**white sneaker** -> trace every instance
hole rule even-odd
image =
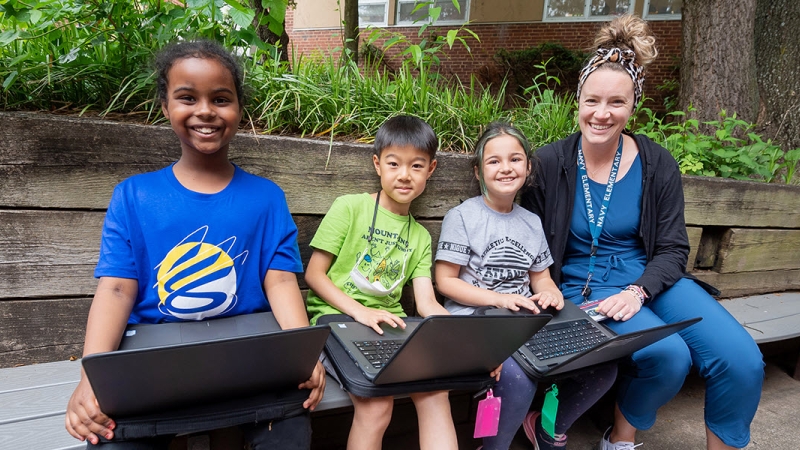
[[[643,445],[642,443],[636,445],[632,442],[618,441],[620,442],[612,443],[607,439],[609,438],[612,428],[613,427],[609,427],[604,434],[601,440],[594,449],[597,450],[632,450]]]

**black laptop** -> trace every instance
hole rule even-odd
[[[297,386],[309,378],[330,332],[329,327],[321,326],[281,330],[271,313],[258,313],[227,318],[195,322],[181,322],[150,325],[131,325],[126,330],[118,351],[88,355],[81,360],[102,411],[113,417],[148,413],[268,392],[297,389]]]
[[[333,334],[368,379],[377,385],[489,373],[496,368],[550,320],[550,314],[521,316],[430,316],[420,321],[406,321],[406,329],[394,328],[381,323],[384,334],[380,335],[370,328],[356,322],[329,322]]]
[[[565,301],[565,305],[561,310],[554,313],[551,321],[514,353],[514,359],[530,377],[537,379],[547,376],[557,375],[625,357],[680,330],[700,321],[700,317],[688,320],[621,335],[617,334],[607,327],[593,319],[571,301]],[[491,309],[484,313],[490,316],[514,314],[502,309]]]

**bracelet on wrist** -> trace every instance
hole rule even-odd
[[[636,285],[628,285],[623,291],[629,292],[640,301],[640,306],[644,304],[644,303],[647,298],[647,294],[645,292],[643,287]]]

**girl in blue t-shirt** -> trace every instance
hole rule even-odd
[[[156,59],[158,91],[162,109],[180,143],[181,157],[173,165],[155,172],[136,175],[120,183],[114,191],[104,223],[100,257],[95,273],[99,281],[87,321],[84,355],[116,350],[127,324],[190,320],[272,310],[282,329],[309,326],[306,312],[295,274],[303,270],[296,241],[297,232],[282,191],[272,181],[247,173],[228,161],[229,144],[237,132],[243,109],[243,71],[235,58],[218,44],[208,41],[184,41],[165,48]],[[101,410],[84,373],[66,408],[66,428],[75,438],[88,441],[88,447],[116,448],[127,444],[114,440],[115,421]],[[243,427],[243,436],[252,448],[287,448],[306,449],[310,447],[310,422],[308,413],[288,419]],[[324,389],[324,370],[319,362],[309,380],[299,386],[312,391],[304,406],[311,410],[320,402]],[[167,448],[170,436],[137,441],[136,448]]]
[[[447,299],[445,306],[453,314],[470,314],[480,307],[506,308],[515,311],[525,309],[535,312],[550,307],[560,310],[564,305],[564,298],[548,273],[552,260],[539,218],[513,202],[520,189],[532,183],[536,160],[524,135],[510,124],[492,122],[477,141],[472,163],[474,173],[480,183],[482,195],[468,200],[448,212],[444,219],[436,255],[435,276],[438,289]],[[543,429],[539,412],[529,412],[538,383],[528,377],[511,357],[503,363],[500,380],[494,388],[494,395],[503,399],[497,436],[483,438],[483,450],[508,449],[520,425],[537,450],[566,448],[566,430],[610,388],[616,378],[616,364],[595,367],[558,382],[559,404],[555,422],[555,435],[551,436]]]

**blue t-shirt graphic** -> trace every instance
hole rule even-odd
[[[100,256],[95,272],[96,277],[108,276],[138,280],[138,295],[128,323],[153,323],[236,315],[271,310],[263,289],[263,281],[268,269],[301,273],[302,266],[296,240],[297,229],[290,215],[283,191],[272,181],[248,173],[237,167],[229,185],[219,193],[205,194],[188,190],[180,184],[170,166],[159,171],[133,176],[119,184],[114,190],[103,228]]]

